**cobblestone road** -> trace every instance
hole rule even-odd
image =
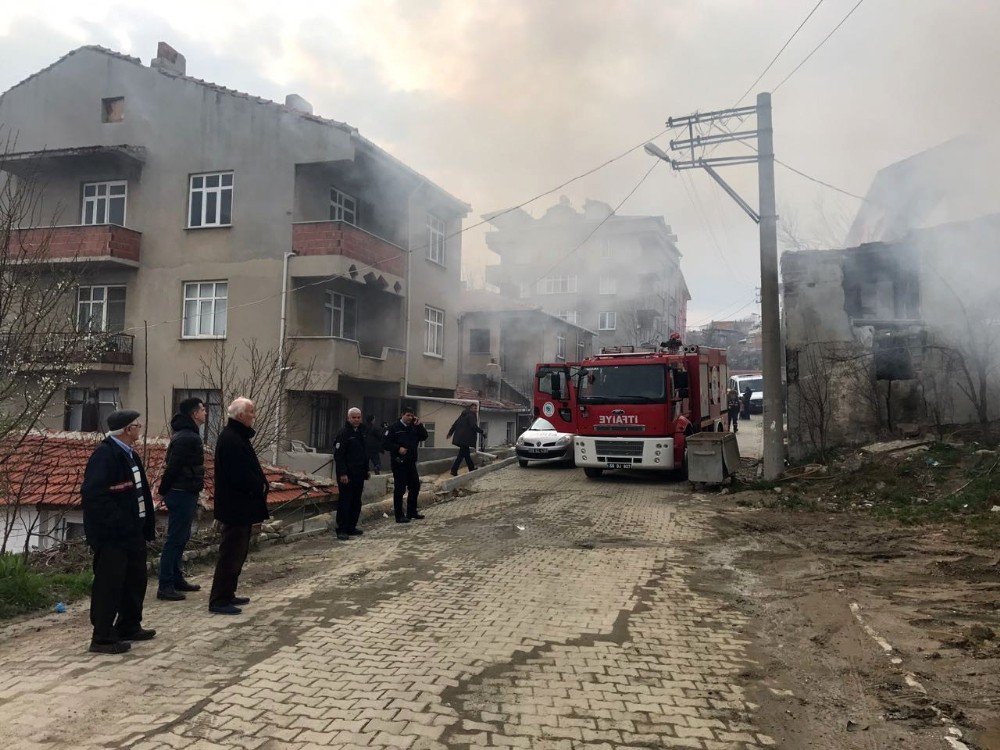
[[[0,632],[0,748],[129,747],[144,750],[173,748],[456,747],[616,748],[628,747],[743,748],[775,744],[752,729],[752,710],[738,685],[737,674],[746,667],[740,613],[688,586],[692,573],[686,552],[706,534],[707,512],[683,487],[652,479],[614,478],[588,482],[579,470],[509,468],[482,478],[472,496],[429,508],[426,520],[405,526],[380,523],[359,540],[341,544],[324,539],[257,554],[248,567],[249,578],[264,579],[242,591],[255,599],[240,619],[208,615],[203,591],[182,603],[162,603],[149,596],[145,625],[160,630],[156,640],[136,644],[126,657],[88,655],[85,602],[57,622]]]

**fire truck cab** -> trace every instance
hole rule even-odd
[[[725,350],[694,346],[678,346],[673,349],[637,350],[632,347],[614,347],[578,363],[575,384],[576,416],[575,460],[588,477],[597,478],[606,470],[686,470],[686,438],[694,433],[707,430],[722,431],[726,396],[724,388],[728,378]]]
[[[544,363],[536,365],[533,400],[533,414],[535,418],[543,418],[549,421],[558,432],[575,433],[576,410],[575,387],[574,377],[579,366],[575,363]]]

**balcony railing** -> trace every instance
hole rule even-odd
[[[343,221],[320,221],[293,224],[292,248],[298,255],[341,255],[358,261],[365,267],[363,270],[392,274],[398,277],[405,276],[406,253],[404,249],[384,239]]]
[[[53,367],[85,364],[132,366],[134,335],[121,333],[79,333],[68,332],[35,335],[22,338],[15,334],[0,334],[0,360],[23,370],[45,369]]]
[[[23,250],[19,258],[28,263],[65,262],[69,261],[84,262],[113,262],[126,265],[138,265],[140,256],[141,232],[116,225],[85,225],[22,229],[16,230],[15,239],[16,244],[12,251],[17,254],[17,245]]]

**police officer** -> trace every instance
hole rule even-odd
[[[424,518],[418,511],[417,500],[421,484],[416,467],[419,443],[428,439],[428,433],[411,407],[403,407],[400,420],[387,427],[383,437],[383,449],[389,453],[394,481],[394,509],[396,523],[403,523]],[[404,493],[408,494],[405,516],[402,502]]]
[[[362,411],[357,408],[351,408],[348,412],[348,419],[346,425],[336,436],[334,458],[338,483],[338,496],[336,516],[336,537],[342,541],[363,533],[357,526],[361,508],[364,483],[370,476],[368,468],[367,431],[362,424]]]

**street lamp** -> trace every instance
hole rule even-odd
[[[643,147],[645,152],[650,155],[671,164],[671,160],[667,153],[655,144],[656,143],[648,142]]]

